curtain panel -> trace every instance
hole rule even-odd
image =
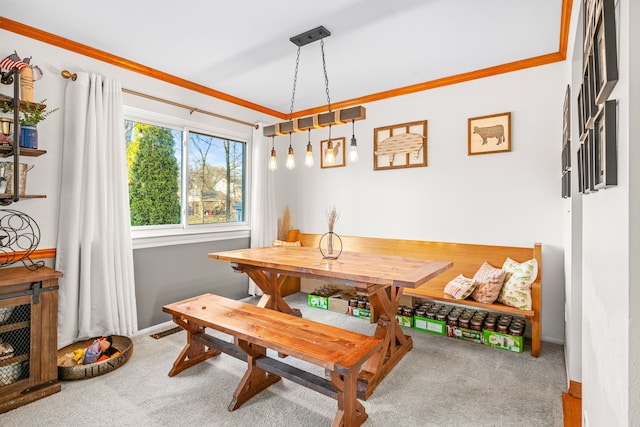
[[[58,344],[62,347],[79,340],[108,335],[131,335],[137,332],[137,317],[129,211],[126,152],[121,86],[120,82],[94,74],[79,72],[76,82],[69,80],[65,91],[63,141],[56,267],[64,276],[60,279]]]
[[[250,219],[251,223],[251,247],[259,247],[272,245],[272,241],[277,235],[277,214],[274,189],[273,174],[268,169],[268,164],[270,153],[269,147],[263,135],[263,123],[258,123],[258,128],[253,130],[252,141],[252,160],[251,215]],[[262,291],[253,281],[249,279],[249,295],[262,295]]]

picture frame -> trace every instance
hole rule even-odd
[[[595,28],[593,36],[593,42],[595,83],[594,92],[596,104],[603,104],[609,97],[618,80],[617,49],[615,17],[615,7],[614,0],[599,0],[595,20]]]
[[[506,152],[511,152],[511,112],[496,114],[471,118],[468,119],[468,156],[473,155]]]
[[[334,161],[332,164],[328,164],[326,160],[326,150],[328,149],[329,139],[323,140],[320,141],[320,168],[329,168],[342,167],[346,166],[346,149],[345,151],[346,137],[341,137],[339,138],[330,138],[333,146],[334,157]]]
[[[586,137],[585,115],[584,94],[585,90],[584,85],[581,85],[578,93],[577,100],[578,131],[579,140],[583,142]]]
[[[598,104],[596,103],[595,82],[596,79],[595,74],[595,57],[592,50],[589,54],[587,67],[584,74],[585,96],[586,110],[585,127],[588,129],[592,129],[595,118],[598,112]]]
[[[598,191],[595,187],[595,158],[594,135],[594,129],[589,129],[587,138],[584,143],[585,145],[585,174],[586,178],[585,185],[585,192],[591,193]]]
[[[585,193],[585,179],[584,146],[585,145],[581,144],[580,145],[577,152],[578,177],[578,193]]]
[[[583,58],[586,59],[588,54],[592,47],[593,39],[594,25],[595,19],[594,19],[596,7],[596,0],[584,0],[583,3],[583,54],[584,52]]]
[[[374,170],[383,170],[416,167],[426,167],[428,158],[427,154],[428,150],[427,136],[428,132],[428,124],[427,120],[411,122],[376,128],[374,130]]]
[[[617,134],[616,130],[617,120],[617,104],[616,100],[608,100],[604,105],[596,119],[594,125],[594,189],[603,189],[617,185]]]
[[[563,128],[562,139],[561,162],[562,189],[561,193],[563,198],[567,198],[571,196],[571,155],[570,132],[570,92],[571,94],[570,85],[567,85],[565,92],[563,107]]]
[[[562,176],[562,182],[561,180],[562,190],[562,197],[565,198],[570,198],[571,196],[571,171],[566,171]]]
[[[570,85],[567,85],[566,92],[565,90],[565,95],[563,107],[563,143],[569,141],[570,137],[570,115],[571,111],[570,106],[570,95],[571,91],[570,89]]]

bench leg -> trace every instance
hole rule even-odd
[[[538,310],[532,319],[532,346],[531,353],[533,357],[538,357],[540,350],[541,340],[540,336],[541,334],[540,315]]]
[[[256,366],[255,360],[266,355],[266,348],[251,344],[244,341],[238,340],[237,346],[247,353],[247,369],[235,391],[231,402],[228,407],[229,412],[238,408],[252,397],[256,395],[273,384],[279,381],[281,377],[270,373]]]
[[[171,377],[176,375],[188,368],[216,355],[221,353],[213,348],[207,346],[201,342],[194,340],[194,335],[204,332],[205,328],[201,326],[188,321],[175,315],[173,321],[187,331],[187,343],[173,364],[173,366],[168,375]]]
[[[331,373],[331,382],[338,391],[337,396],[338,410],[332,424],[332,427],[350,427],[359,426],[365,422],[368,416],[364,407],[357,399],[357,370],[346,375],[342,376],[334,372]]]

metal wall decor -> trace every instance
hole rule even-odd
[[[0,267],[7,266],[21,261],[29,269],[37,269],[45,265],[43,261],[34,262],[29,256],[36,250],[40,240],[40,230],[36,222],[31,217],[24,213],[15,210],[3,209],[0,212]]]
[[[614,0],[583,0],[584,32],[582,82],[577,98],[578,118],[578,133],[581,144],[577,152],[578,176],[578,188],[580,193],[588,194],[617,184],[617,111],[617,100],[608,100],[618,80],[615,10]]]

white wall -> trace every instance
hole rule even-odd
[[[536,242],[543,243],[542,336],[547,341],[564,342],[563,221],[560,172],[563,104],[566,85],[566,63],[557,63],[367,104],[367,119],[356,123],[360,159],[357,163],[334,169],[320,169],[318,165],[319,140],[329,137],[326,129],[312,131],[311,136],[317,164],[312,170],[301,166],[307,134],[297,134],[294,138],[298,166],[292,172],[282,167],[289,137],[276,138],[276,145],[281,163],[277,172],[279,216],[287,205],[292,212],[293,226],[307,232],[321,233],[326,231],[325,210],[334,205],[341,212],[335,230],[337,234],[504,245],[531,246]],[[428,167],[373,171],[373,128],[428,119]],[[467,118],[511,111],[512,117],[512,152],[467,156]],[[333,127],[332,137],[351,136],[351,125]]]
[[[640,348],[639,322],[637,316],[640,294],[630,279],[639,273],[638,258],[638,206],[640,196],[631,189],[640,187],[640,175],[631,167],[633,158],[638,159],[638,148],[629,142],[638,138],[639,132],[637,99],[640,94],[637,81],[629,78],[639,72],[637,47],[640,34],[630,23],[640,20],[640,9],[637,3],[616,1],[616,14],[619,80],[609,99],[618,99],[617,147],[618,173],[618,186],[586,195],[574,195],[581,199],[582,211],[578,220],[582,221],[581,235],[574,236],[574,243],[582,239],[581,282],[571,285],[575,289],[580,286],[582,294],[582,335],[581,362],[583,426],[613,425],[618,426],[637,426],[640,413],[637,402],[640,395],[640,377],[638,352]],[[581,80],[581,73],[574,70],[572,86],[578,90]],[[578,50],[580,61],[573,68],[582,66],[582,54]],[[575,372],[577,366],[571,366],[568,371]]]
[[[629,40],[628,49],[629,61],[628,76],[635,76],[635,78],[629,78],[629,107],[629,118],[635,119],[628,119],[628,141],[635,141],[636,143],[629,144],[628,162],[635,161],[634,168],[629,167],[629,187],[635,190],[629,192],[629,215],[630,219],[629,234],[629,296],[628,300],[629,328],[629,375],[628,380],[629,392],[628,403],[629,410],[628,415],[629,425],[640,425],[640,359],[640,314],[638,308],[640,304],[640,234],[640,194],[637,190],[640,186],[640,171],[636,164],[640,156],[640,147],[637,142],[640,138],[640,108],[638,101],[640,97],[640,82],[637,76],[640,75],[640,53],[638,49],[640,45],[640,28],[637,24],[640,20],[640,4],[636,2],[628,2],[628,12],[625,25],[629,32]]]
[[[571,61],[571,66],[567,70],[567,80],[570,85],[570,109],[571,115],[570,138],[572,166],[571,197],[565,200],[563,209],[564,223],[565,263],[565,359],[567,371],[567,381],[582,382],[582,240],[582,197],[578,191],[578,183],[577,152],[580,145],[579,139],[577,98],[582,77],[583,18],[580,12],[582,2],[573,2],[567,58]]]

